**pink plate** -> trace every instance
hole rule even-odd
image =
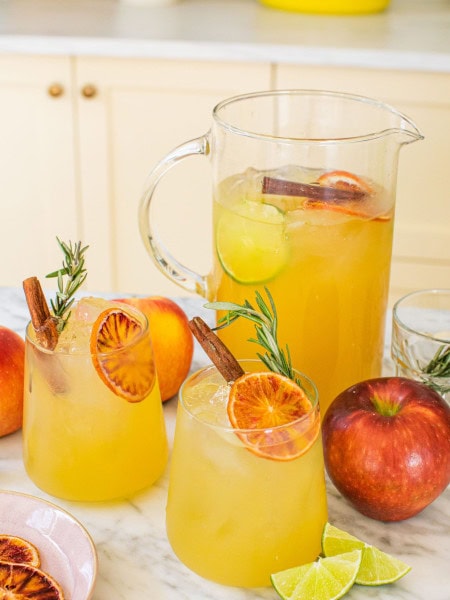
[[[87,531],[77,520],[64,510],[46,501],[27,494],[5,491],[0,491],[0,534],[14,535],[25,539],[31,543],[38,549],[41,559],[41,569],[53,577],[61,586],[67,600],[88,600],[92,597],[97,571],[97,556],[95,547],[91,538]]]

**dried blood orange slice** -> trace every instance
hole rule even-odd
[[[306,393],[292,380],[275,372],[262,372],[258,373],[247,373],[238,378],[231,386],[227,408],[229,420],[233,427],[242,430],[237,434],[251,452],[263,457],[281,461],[293,460],[306,452],[318,436],[320,427],[320,419]]]
[[[90,339],[90,348],[94,366],[102,380],[114,393],[130,402],[139,402],[145,399],[152,389],[155,383],[156,376],[152,349],[149,337],[144,335],[144,327],[140,320],[119,307],[110,307],[100,313],[93,326]]]
[[[334,170],[336,171],[327,172],[318,177],[317,182],[321,185],[349,191],[362,192],[369,195],[373,193],[372,188],[367,181],[356,175],[350,172],[342,170]]]
[[[16,536],[4,534],[0,534],[0,561],[12,563],[26,563],[36,567],[40,567],[40,560],[39,553],[36,547],[26,540]]]
[[[332,193],[325,198],[307,198],[304,204],[304,208],[328,210],[343,213],[352,216],[380,221],[385,221],[391,218],[391,214],[380,214],[380,207],[371,185],[364,179],[350,172],[346,171],[337,170],[322,174],[317,180],[318,185],[326,187],[329,190],[339,190],[348,194],[348,197],[344,199],[338,197],[334,197]]]
[[[53,578],[36,567],[26,564],[21,564],[4,562],[0,562],[0,598],[4,598],[8,600],[25,600],[28,598],[35,600],[64,600],[64,596],[62,588]]]

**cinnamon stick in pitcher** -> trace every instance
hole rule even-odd
[[[358,189],[344,189],[316,184],[311,184],[285,180],[276,178],[264,176],[262,186],[262,194],[268,194],[290,196],[305,197],[314,200],[331,201],[359,200],[367,195],[365,191]]]
[[[203,320],[199,317],[194,317],[189,323],[189,327],[207,355],[227,382],[230,383],[234,381],[244,374],[244,371],[234,356],[226,346]]]

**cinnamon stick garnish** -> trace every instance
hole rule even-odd
[[[335,187],[330,187],[317,184],[312,184],[290,181],[266,176],[263,178],[262,191],[263,194],[268,194],[289,196],[306,197],[315,200],[320,200],[330,202],[354,200],[360,200],[366,196],[366,192],[357,188],[353,188],[343,189]]]
[[[236,359],[227,347],[204,321],[199,317],[194,317],[189,323],[189,327],[207,355],[227,382],[231,383],[244,374],[244,371]]]
[[[39,280],[35,277],[30,277],[23,281],[23,287],[31,318],[32,325],[35,330],[38,341],[40,345],[49,350],[53,350],[56,346],[58,339],[58,333],[55,318],[51,315],[43,292]]]

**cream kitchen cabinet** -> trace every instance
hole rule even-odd
[[[210,126],[212,108],[220,100],[234,94],[270,87],[271,65],[137,59],[81,58],[76,59],[75,75],[77,82],[94,85],[96,92],[94,96],[80,98],[78,116],[82,220],[85,239],[92,243],[98,270],[89,285],[99,288],[145,293],[181,295],[183,290],[167,280],[154,266],[147,254],[138,232],[138,204],[146,178],[152,167],[168,152],[177,145],[206,132]],[[208,160],[197,156],[174,167],[161,182],[155,196],[155,216],[162,241],[182,263],[205,274],[209,270],[211,253],[211,186]]]
[[[17,56],[0,56],[0,153],[1,160],[0,181],[3,198],[3,230],[0,239],[1,264],[0,285],[20,285],[23,278],[33,274],[42,277],[62,262],[54,236],[81,241],[90,246],[87,256],[88,276],[86,287],[94,291],[144,293],[174,295],[183,293],[156,269],[147,255],[138,231],[138,204],[148,172],[164,154],[180,143],[208,131],[212,107],[222,98],[244,91],[270,87],[271,65],[172,61],[168,60],[71,57]],[[178,259],[205,273],[209,267],[211,229],[209,167],[207,159],[195,158],[177,167],[163,181],[157,194],[155,215],[160,225],[161,237]]]
[[[0,285],[20,286],[23,279],[32,275],[44,276],[60,264],[60,255],[55,238],[56,234],[65,238],[77,238],[80,234],[77,180],[75,166],[75,127],[72,95],[73,91],[70,59],[61,57],[43,58],[10,56],[0,56],[0,188],[1,192]]]
[[[386,101],[410,117],[424,134],[425,139],[400,150],[396,215],[391,285],[391,302],[408,291],[428,287],[450,287],[450,193],[449,176],[450,118],[450,74],[332,67],[303,67],[296,65],[280,65],[276,67],[275,82],[276,88],[290,88],[294,87],[328,89],[357,93]]]

